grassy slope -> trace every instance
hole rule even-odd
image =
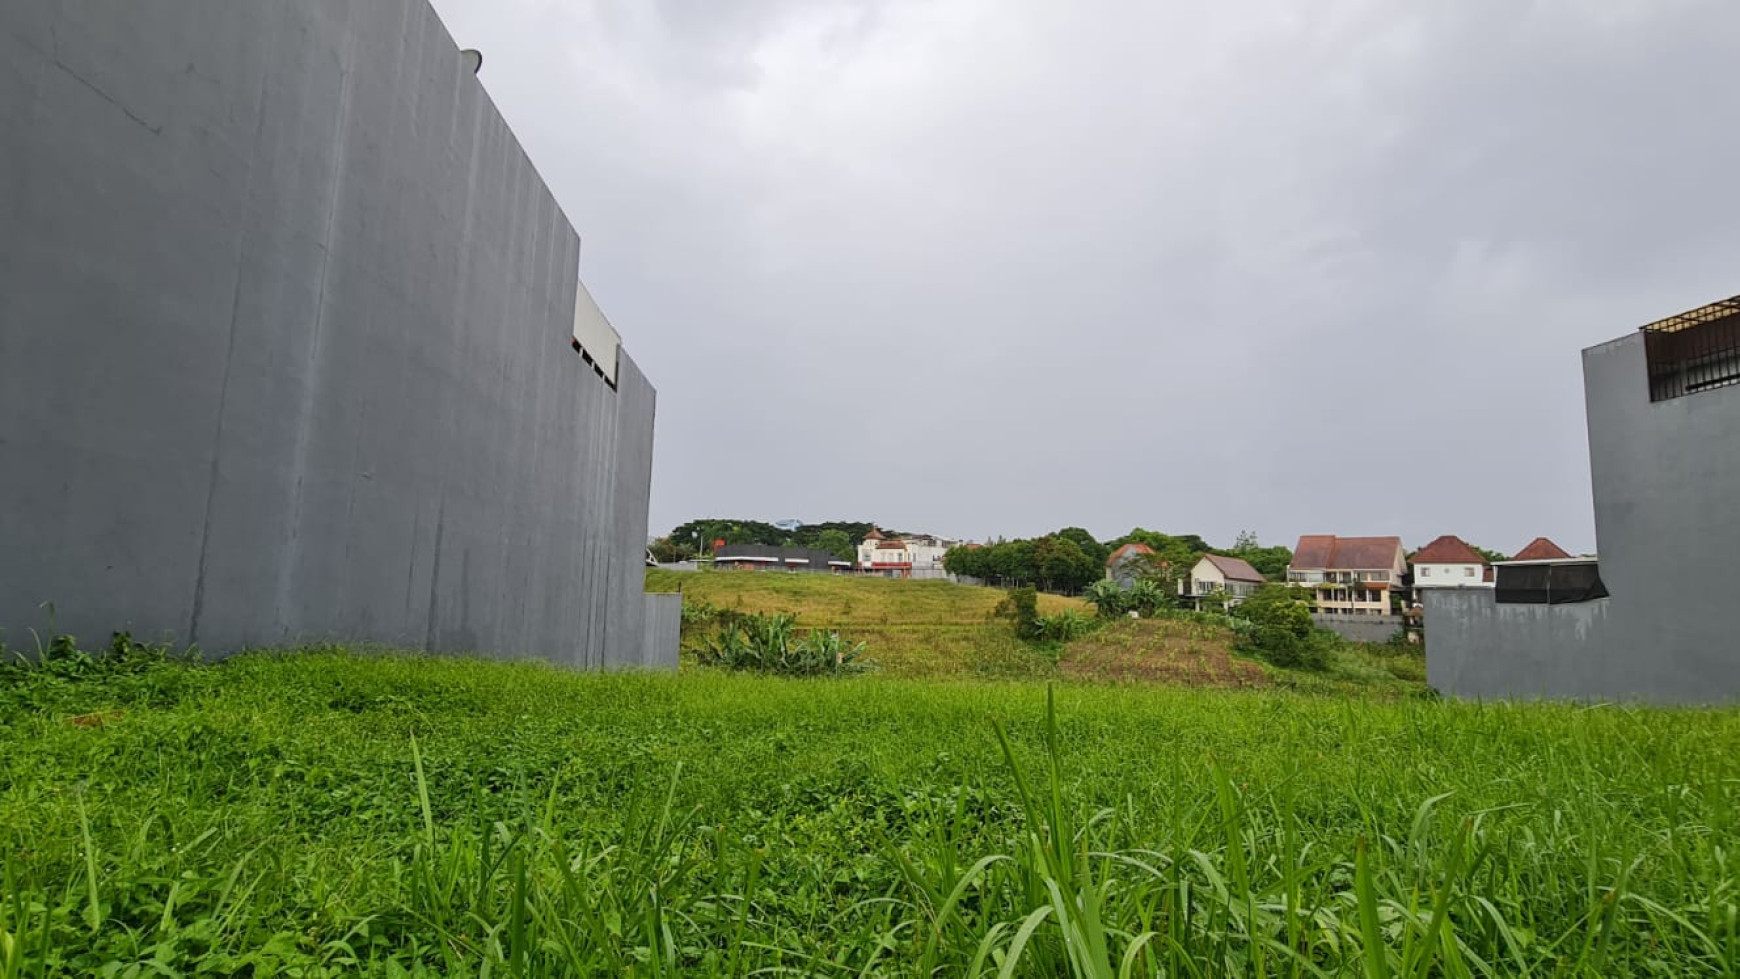
[[[924,678],[964,677],[1178,683],[1183,685],[1248,687],[1274,683],[1291,688],[1338,695],[1374,693],[1405,695],[1424,691],[1424,664],[1418,648],[1350,647],[1337,655],[1332,670],[1319,674],[1274,669],[1233,652],[1233,636],[1220,626],[1173,620],[1115,621],[1093,635],[1068,645],[1057,659],[1017,640],[1006,622],[990,620],[992,611],[1004,596],[1000,590],[929,581],[755,572],[675,572],[652,569],[646,577],[649,591],[683,591],[688,600],[744,612],[795,612],[800,627],[834,629],[851,640],[867,642],[867,654],[890,676]],[[1077,599],[1041,594],[1038,602],[1042,615],[1073,609],[1091,612],[1093,607]]]
[[[1007,949],[1016,925],[1046,901],[1039,854],[985,866],[983,885],[937,928],[928,912],[974,860],[1022,847],[1020,803],[991,726],[1004,719],[1028,779],[1043,778],[1041,684],[928,684],[876,676],[829,683],[726,676],[578,676],[538,667],[318,654],[71,680],[0,678],[0,976],[9,953],[26,974],[87,975],[109,962],[203,965],[221,974],[392,974],[389,961],[462,976],[493,960],[497,975],[646,974],[666,955],[682,974],[732,974],[783,963],[809,975],[922,974],[923,939],[936,934],[935,974],[963,975],[983,936]],[[1059,689],[1061,811],[1077,821],[1105,810],[1086,842],[1091,849],[1143,851],[1140,865],[1095,863],[1108,924],[1134,932],[1161,930],[1147,973],[1249,974],[1298,975],[1288,944],[1335,976],[1358,973],[1369,918],[1395,966],[1405,946],[1458,957],[1432,974],[1465,975],[1476,956],[1497,974],[1688,975],[1740,970],[1734,907],[1740,891],[1731,845],[1740,798],[1740,712],[1458,704],[1415,700],[1349,703],[1276,691],[1214,691],[1102,685]],[[1017,975],[1066,975],[1061,934],[1044,918]],[[1419,942],[1436,893],[1446,896],[1447,920],[1436,943]],[[1240,938],[1247,918],[1281,945],[1257,947]],[[1316,910],[1288,927],[1282,905]],[[1400,914],[1422,907],[1412,930]]]
[[[676,572],[653,570],[647,574],[647,588],[653,591],[683,591],[687,600],[745,612],[795,612],[799,627],[837,630],[849,640],[867,642],[867,654],[888,674],[910,677],[973,676],[1011,678],[1039,678],[1056,674],[1051,660],[1016,640],[1007,624],[993,621],[991,614],[1005,594],[995,589],[959,585],[937,580],[919,581],[826,575],[753,572]],[[1090,607],[1080,600],[1050,595],[1039,596],[1041,614]]]

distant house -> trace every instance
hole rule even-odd
[[[1204,553],[1179,584],[1179,595],[1197,600],[1222,592],[1229,597],[1229,604],[1237,604],[1252,594],[1266,582],[1265,577],[1247,562],[1239,558]]]
[[[806,571],[842,573],[851,571],[851,562],[838,560],[829,552],[817,549],[748,544],[725,544],[715,549],[713,563],[714,569]]]
[[[890,537],[873,528],[857,548],[857,570],[892,577],[909,577],[932,578],[945,576],[944,559],[948,550],[957,545],[958,541],[927,535],[917,535],[906,537]]]
[[[1145,558],[1155,553],[1152,548],[1140,543],[1128,543],[1114,550],[1106,562],[1105,579],[1117,582],[1121,588],[1130,589],[1136,580],[1141,577],[1147,563]]]
[[[1390,593],[1401,585],[1408,568],[1401,537],[1339,537],[1332,535],[1306,535],[1300,537],[1287,572],[1288,584],[1312,589],[1315,593],[1315,604],[1320,612],[1341,615],[1388,615],[1391,611]]]
[[[1414,600],[1419,603],[1423,589],[1441,588],[1492,587],[1494,571],[1483,555],[1461,539],[1453,535],[1443,535],[1422,548],[1412,557]]]
[[[1552,541],[1544,537],[1537,537],[1510,559],[1514,562],[1560,560],[1567,560],[1574,557]]]

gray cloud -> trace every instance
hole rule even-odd
[[[1140,525],[1226,540],[1245,527],[1276,543],[1303,532],[1399,533],[1415,544],[1445,532],[1508,550],[1543,532],[1574,548],[1593,547],[1578,350],[1672,311],[1740,291],[1732,174],[1740,171],[1740,98],[1725,67],[1740,41],[1740,8],[1725,0],[1460,0],[1401,5],[1369,0],[1053,4],[982,0],[918,2],[435,0],[459,42],[486,50],[484,81],[582,232],[584,277],[661,391],[653,527],[703,515],[862,519],[962,535],[1029,534],[1076,522],[1106,536]]]

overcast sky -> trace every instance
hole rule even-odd
[[[1401,534],[1412,547],[1446,532],[1507,552],[1544,533],[1574,551],[1594,549],[1579,351],[1657,318],[1740,291],[1739,3],[1729,0],[1167,0],[659,0],[434,0],[458,43],[484,50],[483,81],[583,236],[582,276],[660,392],[651,523],[656,532],[695,516],[861,520],[955,536],[1026,536],[1074,524],[1107,538],[1138,525],[1228,543],[1241,528],[1289,546],[1299,533]]]

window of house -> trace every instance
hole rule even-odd
[[[1432,573],[1430,567],[1421,567],[1420,573],[1422,577],[1429,577]]]

